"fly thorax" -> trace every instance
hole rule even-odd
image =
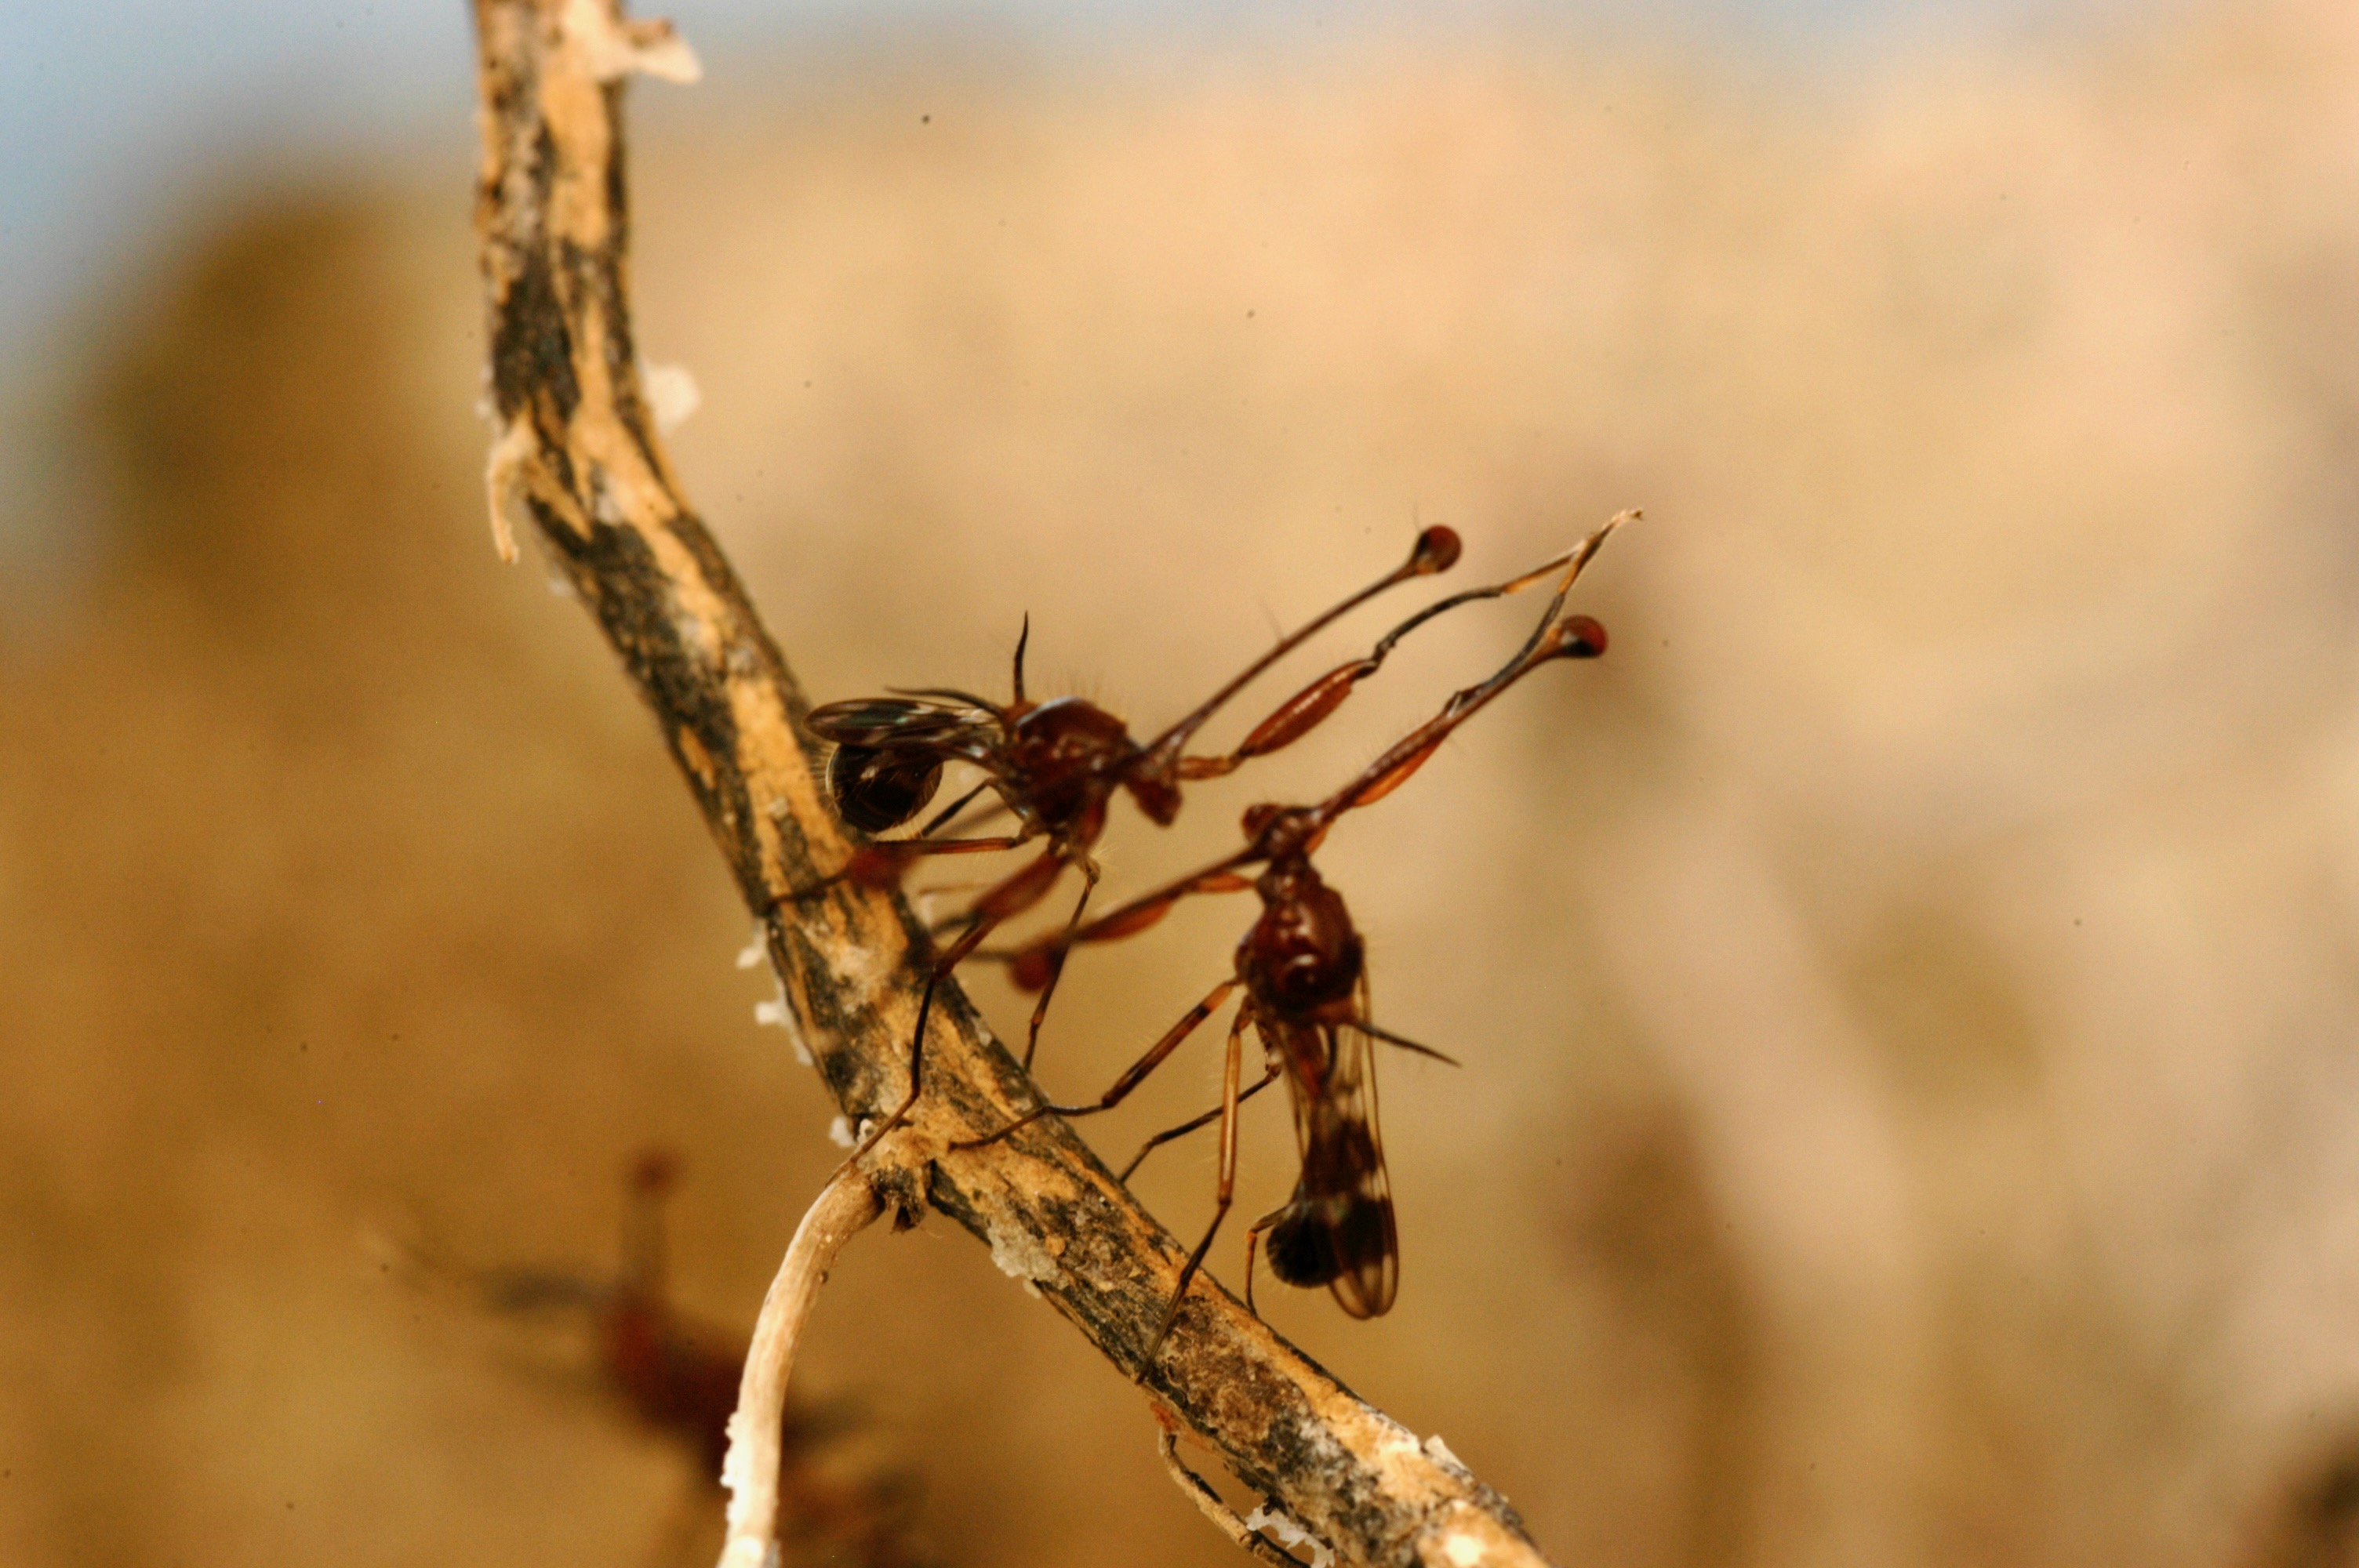
[[[1031,814],[1053,829],[1068,828],[1093,805],[1102,809],[1115,772],[1137,750],[1121,719],[1080,698],[1062,697],[1028,710],[1017,720],[1008,749],[1009,763]]]
[[[1281,1018],[1307,1021],[1335,1006],[1350,1003],[1362,973],[1363,946],[1341,897],[1305,863],[1272,867],[1256,885],[1264,901],[1264,911],[1239,947],[1237,966],[1254,997]]]

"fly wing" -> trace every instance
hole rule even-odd
[[[823,740],[848,746],[893,750],[906,748],[968,757],[988,750],[1001,736],[999,717],[987,708],[895,697],[870,697],[828,704],[810,711],[808,721],[812,731]]]
[[[1358,1319],[1382,1315],[1393,1303],[1397,1284],[1397,1243],[1394,1214],[1378,1129],[1373,1040],[1352,1022],[1287,1025],[1282,1030],[1302,1164],[1289,1215],[1269,1236],[1269,1260],[1280,1277],[1299,1284],[1328,1283],[1343,1309]]]

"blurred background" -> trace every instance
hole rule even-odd
[[[1397,1307],[1373,1324],[1265,1281],[1264,1311],[1321,1363],[1504,1491],[1564,1564],[2313,1564],[2359,1560],[2359,14],[2339,0],[2129,8],[1817,5],[796,8],[715,1],[678,10],[707,81],[632,89],[641,347],[702,389],[674,452],[814,701],[943,683],[996,693],[1027,612],[1035,691],[1075,690],[1156,729],[1308,613],[1393,565],[1421,522],[1460,529],[1469,585],[1542,559],[1620,507],[1644,507],[1580,590],[1615,637],[1608,658],[1537,676],[1321,853],[1368,937],[1378,1017],[1465,1063],[1383,1062],[1404,1267]],[[468,29],[459,6],[18,5],[0,25],[0,1560],[19,1563],[694,1563],[713,1503],[693,1448],[637,1420],[587,1317],[473,1287],[495,1276],[612,1280],[638,1151],[676,1151],[669,1288],[717,1345],[744,1330],[807,1197],[840,1157],[819,1083],[753,1014],[771,982],[732,965],[750,925],[658,743],[581,609],[494,559],[484,512]],[[1161,1474],[1136,1393],[941,1221],[855,1242],[821,1301],[799,1380],[847,1424],[816,1462],[914,1497],[897,1551],[949,1564],[1237,1562]],[[1222,850],[1245,805],[1320,795],[1516,643],[1537,606],[1509,600],[1437,622],[1310,742],[1192,795],[1177,828],[1111,838],[1112,896]],[[1072,967],[1041,1051],[1051,1091],[1090,1097],[1227,968],[1241,906],[1214,899]],[[1114,1162],[1216,1092],[1211,1033],[1091,1136]],[[1151,1160],[1136,1188],[1184,1236],[1210,1212],[1209,1143]],[[1276,1097],[1249,1113],[1239,1213],[1270,1207],[1293,1179]],[[1391,622],[1374,611],[1297,661],[1302,679]],[[1006,1028],[1026,1011],[985,973],[973,989]]]

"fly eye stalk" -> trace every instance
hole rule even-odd
[[[1419,535],[1408,568],[1408,575],[1419,576],[1434,575],[1447,570],[1456,563],[1462,554],[1462,545],[1458,534],[1447,525],[1436,524],[1426,529]]]
[[[1168,778],[1143,772],[1124,780],[1124,784],[1145,815],[1157,826],[1169,826],[1175,820],[1181,805],[1180,790]]]

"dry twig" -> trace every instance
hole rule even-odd
[[[722,1476],[732,1496],[720,1568],[759,1568],[777,1560],[778,1484],[787,1383],[804,1324],[841,1247],[883,1212],[875,1189],[864,1173],[847,1162],[830,1181],[799,1224],[761,1310],[745,1361],[736,1410],[729,1423],[729,1447]]]
[[[1262,1538],[1247,1521],[1236,1514],[1207,1482],[1190,1469],[1178,1454],[1178,1433],[1167,1427],[1159,1433],[1158,1453],[1175,1484],[1221,1532],[1251,1556],[1276,1568],[1304,1568],[1299,1561]]]
[[[649,706],[766,936],[795,1022],[836,1100],[856,1122],[900,1102],[928,950],[921,931],[897,896],[844,883],[794,900],[843,862],[852,847],[817,784],[817,747],[801,722],[808,707],[730,566],[691,510],[658,440],[640,380],[627,308],[627,230],[620,109],[632,70],[692,80],[695,62],[664,24],[625,22],[614,0],[477,0],[483,155],[477,209],[497,434],[487,475],[498,538],[533,528],[596,619]],[[1543,1562],[1503,1499],[1310,1362],[1210,1281],[1200,1281],[1143,1383],[1161,1419],[1190,1430],[1237,1474],[1353,1563],[1465,1568]],[[951,1152],[950,1142],[995,1130],[1036,1100],[1028,1081],[951,984],[942,987],[927,1037],[925,1093],[905,1130],[862,1165],[881,1203],[909,1216],[930,1205],[986,1241],[1003,1270],[1031,1283],[1124,1373],[1135,1373],[1159,1325],[1184,1253],[1060,1119],[1046,1118],[987,1147]]]

